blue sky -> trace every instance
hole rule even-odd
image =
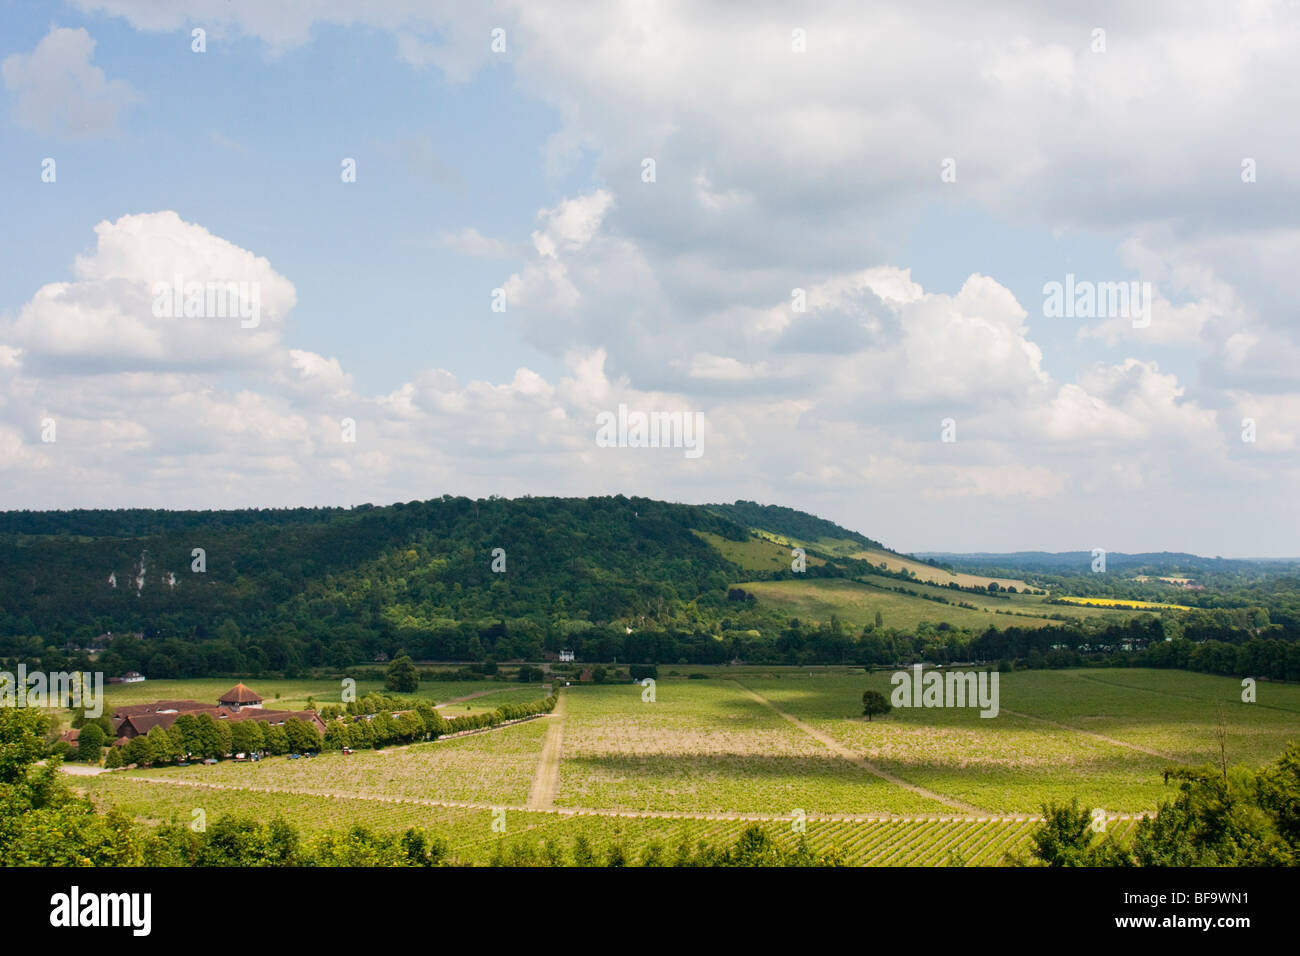
[[[749,498],[816,511],[905,550],[1184,550],[1237,555],[1294,555],[1298,513],[1288,491],[1300,473],[1300,346],[1288,282],[1299,247],[1295,134],[1275,119],[1295,112],[1297,11],[1268,1],[1225,12],[1210,4],[1095,4],[1065,13],[996,2],[978,13],[941,0],[862,9],[832,1],[799,10],[668,3],[593,8],[495,0],[471,7],[384,0],[359,8],[326,0],[274,6],[237,0],[79,0],[66,4],[10,3],[0,44],[0,204],[9,228],[0,233],[0,507],[238,506],[382,502],[454,494],[643,494],[689,502]],[[149,314],[149,290],[182,266],[196,282],[250,281],[260,289],[267,318],[254,330],[219,319],[184,322]],[[707,452],[689,460],[672,448],[598,448],[594,418],[618,406],[702,414]],[[1043,287],[1070,274],[1090,283],[1147,283],[1153,304],[1147,325],[1118,314],[1049,317]],[[343,158],[356,159],[357,182],[340,181]],[[57,182],[40,181],[44,158],[57,161]],[[190,50],[194,28],[206,29],[206,53]]]
[[[484,69],[470,84],[450,83],[434,72],[417,73],[394,57],[392,37],[378,31],[322,26],[312,44],[273,55],[255,38],[233,36],[197,56],[185,35],[137,33],[121,20],[85,15],[67,7],[28,4],[6,32],[10,50],[30,50],[53,25],[91,28],[97,44],[95,63],[110,76],[127,78],[141,100],[123,112],[118,135],[99,139],[59,141],[4,120],[5,181],[26,186],[11,193],[11,214],[38,229],[3,237],[5,259],[25,267],[6,271],[0,285],[5,309],[15,310],[31,297],[33,274],[49,279],[66,276],[73,257],[88,245],[87,224],[146,209],[171,209],[275,263],[300,288],[300,317],[311,325],[289,332],[288,343],[332,353],[347,352],[360,386],[377,389],[434,361],[470,377],[509,378],[519,363],[537,366],[549,361],[533,349],[499,350],[499,324],[483,322],[483,302],[508,273],[501,264],[478,261],[437,246],[439,235],[471,225],[485,233],[527,240],[536,210],[591,182],[590,167],[555,177],[541,167],[541,147],[557,121],[546,105],[518,94],[508,67]],[[59,188],[51,191],[30,175],[32,154],[43,151],[58,161]],[[358,182],[344,190],[338,168],[344,156],[359,160]],[[387,317],[381,324],[366,319],[377,312]]]

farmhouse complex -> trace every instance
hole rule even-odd
[[[315,711],[294,711],[272,710],[263,707],[263,698],[242,682],[223,694],[214,705],[192,700],[163,700],[145,704],[122,706],[115,711],[112,718],[116,738],[114,745],[123,745],[134,737],[146,734],[155,727],[169,729],[183,713],[196,715],[206,713],[214,719],[231,721],[254,720],[274,725],[282,725],[294,718],[312,725],[323,735],[325,728],[324,722]]]

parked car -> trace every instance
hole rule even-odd
[[[300,759],[302,755],[298,753],[290,753],[288,755],[289,759]]]
[[[205,765],[214,765],[218,763],[217,759],[213,758],[206,758],[201,762]]]
[[[355,752],[351,748],[345,747],[341,749],[343,754],[352,754]]]

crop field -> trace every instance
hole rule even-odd
[[[1068,596],[1061,596],[1057,600],[1085,606],[1106,607],[1112,606],[1139,610],[1166,609],[1185,611],[1193,610],[1190,606],[1178,604],[1154,602],[1106,597],[1095,598]]]
[[[948,810],[943,804],[893,786],[836,755],[751,698],[734,681],[660,681],[654,703],[642,702],[640,686],[628,685],[566,688],[566,711],[557,805],[667,811],[682,810],[783,814],[798,808],[840,812],[924,813]]]
[[[812,579],[804,581],[787,580],[746,582],[738,586],[756,595],[760,607],[776,608],[785,616],[809,622],[827,621],[835,615],[845,626],[857,630],[874,621],[878,610],[886,626],[914,629],[923,621],[934,623],[945,621],[953,625],[975,629],[1012,626],[1039,627],[1054,623],[1043,617],[998,615],[990,606],[974,610],[957,606],[957,600],[975,604],[979,597],[949,590],[946,595],[952,604],[929,601],[887,589],[900,583],[891,582],[883,587],[875,587],[843,579]],[[1009,602],[997,609],[1013,609]],[[919,591],[919,586],[905,585]]]
[[[983,719],[976,708],[899,708],[870,722],[859,716],[863,690],[892,691],[889,674],[829,668],[697,667],[711,679],[690,681],[663,668],[651,702],[635,684],[565,687],[562,706],[551,716],[460,738],[374,752],[177,768],[150,768],[77,778],[75,785],[146,820],[187,822],[197,806],[212,820],[226,811],[285,817],[311,832],[360,824],[385,832],[419,826],[446,840],[457,862],[525,861],[550,841],[569,854],[579,833],[602,855],[616,844],[633,861],[650,852],[671,857],[679,843],[728,842],[755,820],[782,843],[798,839],[791,821],[805,814],[807,842],[818,852],[836,848],[853,865],[995,865],[1024,852],[1042,803],[1078,798],[1082,807],[1104,809],[1121,835],[1175,792],[1161,777],[1166,766],[1217,761],[1221,720],[1229,763],[1259,766],[1300,736],[1300,686],[1260,682],[1257,703],[1242,704],[1239,680],[1174,671],[1126,670],[1018,671],[999,675],[999,714]],[[555,783],[538,798],[535,785],[550,761]],[[491,830],[493,808],[506,811],[506,833]]]
[[[329,794],[406,798],[521,806],[526,800],[539,757],[546,719],[537,719],[490,732],[374,751],[365,749],[352,754],[324,752],[312,759],[271,758],[252,763],[226,761],[213,766],[164,767],[125,771],[122,776],[280,790],[305,791],[320,795]]]
[[[865,560],[877,566],[883,563],[889,571],[909,570],[920,580],[942,586],[952,582],[961,587],[985,587],[992,581],[1004,588],[1014,587],[1019,591],[1023,591],[1028,585],[1021,579],[979,576],[961,572],[952,572],[917,561],[875,549],[866,549],[853,552],[847,556],[860,560]]]
[[[977,629],[989,627],[1040,627],[1058,623],[1045,615],[1053,614],[1075,617],[1107,615],[1123,621],[1138,611],[1067,605],[1045,605],[1040,595],[1016,595],[1003,599],[912,582],[902,582],[884,577],[866,576],[863,583],[841,579],[818,579],[745,582],[738,586],[756,595],[760,607],[778,608],[783,615],[810,622],[828,621],[834,615],[847,627],[857,629],[874,622],[876,611],[880,612],[885,626],[913,629],[925,621]],[[923,599],[917,595],[942,598],[951,603]],[[917,594],[906,594],[893,589],[902,586]],[[959,602],[974,605],[974,609],[959,606]]]
[[[104,805],[114,805],[146,822],[191,825],[198,809],[212,822],[226,814],[247,813],[249,799],[255,799],[260,818],[284,818],[309,836],[359,825],[377,832],[400,832],[412,827],[432,832],[447,842],[452,860],[463,865],[487,864],[496,856],[511,863],[553,841],[570,857],[575,839],[582,834],[600,856],[618,843],[632,860],[641,860],[654,845],[669,855],[683,843],[692,848],[702,842],[716,846],[734,841],[753,821],[745,819],[603,815],[509,809],[498,819],[490,808],[439,807],[386,799],[312,796],[279,792],[251,794],[244,790],[166,785],[115,773],[77,783]],[[845,864],[859,866],[995,866],[1003,863],[1008,854],[1025,856],[1035,823],[1028,816],[969,820],[929,818],[858,821],[808,819],[803,826],[807,845],[817,853],[839,852]],[[759,825],[781,845],[792,848],[800,838],[791,821],[763,820]],[[1107,828],[1122,837],[1131,832],[1134,819],[1112,820]],[[505,832],[492,829],[496,819],[504,820]]]

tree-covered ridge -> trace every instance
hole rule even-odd
[[[355,511],[371,510],[374,506],[363,505],[353,510],[337,507],[221,510],[101,509],[80,509],[49,511],[0,511],[0,536],[50,536],[143,538],[179,531],[247,528],[259,525],[276,525],[314,524]]]
[[[758,663],[880,665],[981,660],[1042,666],[1137,663],[1300,679],[1300,586],[1287,577],[1225,582],[1225,590],[1183,591],[1194,611],[1076,617],[1062,605],[1023,602],[1018,594],[920,586],[908,575],[841,554],[825,554],[797,573],[783,547],[771,546],[782,559],[761,571],[732,562],[718,545],[755,543],[750,519],[767,532],[803,540],[845,539],[875,547],[875,542],[810,515],[743,502],[730,506],[694,506],[619,496],[594,498],[438,499],[379,507],[243,512],[75,512],[0,516],[22,532],[0,534],[0,665],[58,670],[139,671],[150,677],[294,676],[314,667],[339,670],[406,652],[420,661],[535,661],[567,649],[583,662],[714,664],[737,659]],[[796,594],[816,597],[831,578],[916,606],[848,624],[831,610],[804,615],[745,589],[754,580],[789,583]],[[1057,593],[1090,594],[1107,575],[1044,578]],[[1128,588],[1172,587],[1124,579]],[[1043,614],[1061,622],[1045,628]]]
[[[258,512],[251,520],[218,511],[209,523],[196,511],[175,520],[168,513],[60,512],[43,523],[25,515],[23,535],[0,535],[0,635],[35,635],[85,646],[106,631],[210,638],[221,622],[232,621],[237,631],[276,634],[307,641],[369,643],[370,638],[403,630],[427,631],[472,621],[471,637],[481,622],[530,620],[537,635],[553,624],[586,626],[649,616],[668,621],[692,616],[691,606],[702,598],[723,602],[735,569],[693,531],[705,531],[737,541],[747,530],[703,508],[619,496],[587,499],[526,498],[474,500],[450,497],[378,508]],[[169,529],[145,536],[74,537],[83,531],[102,532],[111,527],[135,532],[151,528]],[[204,571],[195,571],[194,549],[203,549]],[[52,536],[28,537],[36,528]]]

